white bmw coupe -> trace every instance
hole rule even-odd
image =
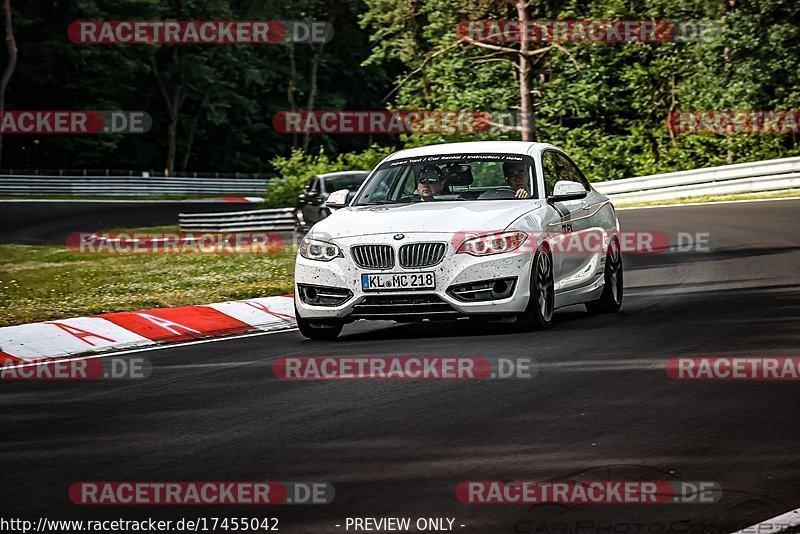
[[[354,195],[345,190],[332,193],[326,203],[336,211],[312,228],[300,245],[295,267],[295,303],[298,328],[305,338],[335,340],[345,324],[360,319],[405,321],[450,320],[464,317],[499,322],[514,322],[524,329],[549,328],[555,308],[584,303],[589,312],[618,312],[623,298],[623,274],[618,221],[614,207],[605,196],[594,190],[573,161],[560,149],[545,143],[505,141],[442,144],[399,151],[382,160]]]

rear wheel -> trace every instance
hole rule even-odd
[[[328,326],[313,326],[309,320],[303,319],[298,313],[295,307],[295,316],[299,331],[305,337],[309,339],[331,341],[336,339],[343,330],[344,323],[340,321],[331,322]]]
[[[552,324],[555,295],[554,291],[553,264],[552,258],[548,251],[541,249],[535,253],[531,276],[530,298],[526,310],[518,316],[517,321],[519,327],[525,330],[536,330],[549,328]]]
[[[619,244],[617,240],[613,239],[610,244],[606,257],[606,263],[604,273],[604,287],[599,299],[595,301],[586,303],[585,305],[589,313],[615,313],[619,311],[621,307],[623,298],[623,268]]]

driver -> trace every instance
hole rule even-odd
[[[441,170],[437,167],[433,165],[427,165],[421,170],[417,179],[418,188],[421,200],[426,201],[434,200],[434,196],[441,194],[444,184],[444,179]]]
[[[528,189],[528,176],[527,167],[524,163],[516,161],[507,161],[503,163],[503,172],[507,183],[515,192],[515,198],[527,198],[531,195]]]

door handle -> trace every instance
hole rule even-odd
[[[588,203],[587,202],[583,202],[581,205],[581,209],[584,211],[590,210],[592,206]]]

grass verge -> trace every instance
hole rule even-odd
[[[209,303],[227,300],[286,294],[293,290],[293,268],[295,253],[288,251],[272,254],[77,254],[59,246],[0,245],[0,326],[119,311]]]

